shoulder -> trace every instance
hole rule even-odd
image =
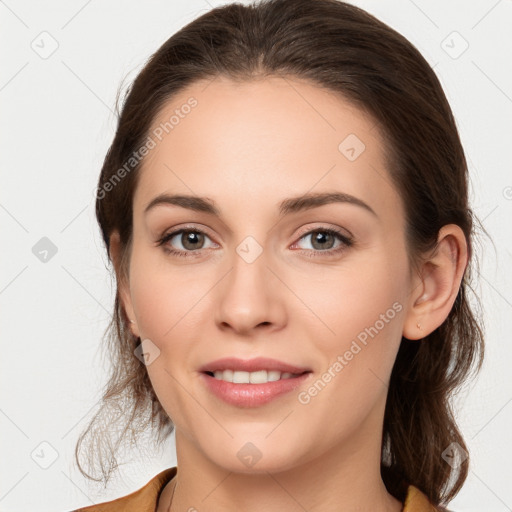
[[[169,481],[176,475],[177,467],[172,467],[161,472],[154,477],[141,488],[123,497],[118,498],[114,500],[97,504],[74,510],[73,512],[114,512],[118,511],[129,512],[140,512],[149,511],[153,512],[156,508],[159,496],[162,490]]]
[[[413,485],[409,485],[407,491],[406,497],[402,511],[403,512],[454,512],[442,507],[437,507],[432,504],[428,499],[426,495]]]

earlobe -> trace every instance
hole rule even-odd
[[[129,327],[135,337],[140,337],[132,304],[129,288],[128,276],[126,276],[121,264],[122,256],[122,248],[119,233],[115,230],[111,235],[109,241],[109,255],[114,267],[116,277],[118,293],[122,308],[129,323]]]
[[[461,228],[453,223],[442,227],[438,235],[438,244],[434,252],[423,264],[421,270],[421,275],[416,282],[412,291],[409,309],[403,326],[403,337],[413,340],[422,339],[441,325],[449,315],[457,296],[468,260],[466,238]]]

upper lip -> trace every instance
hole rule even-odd
[[[226,357],[208,363],[202,366],[198,371],[205,372],[211,372],[220,371],[228,369],[240,371],[253,372],[263,370],[270,370],[283,372],[288,372],[294,374],[300,374],[311,371],[309,368],[296,366],[274,359],[261,357],[245,360],[233,357]]]

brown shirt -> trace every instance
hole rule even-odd
[[[72,512],[155,512],[157,506],[159,495],[167,483],[176,475],[177,467],[171,467],[159,473],[140,489],[130,494],[112,501],[102,503],[78,509]],[[408,489],[402,512],[437,512],[439,509],[430,504],[426,496],[414,486],[410,485]]]

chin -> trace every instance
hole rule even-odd
[[[281,445],[280,449],[271,442],[262,438],[261,443],[256,440],[251,441],[246,438],[241,442],[233,441],[228,442],[230,446],[220,452],[210,453],[209,457],[212,462],[234,473],[251,474],[256,474],[277,473],[291,469],[296,466],[300,457],[299,451],[292,446],[285,446]]]

